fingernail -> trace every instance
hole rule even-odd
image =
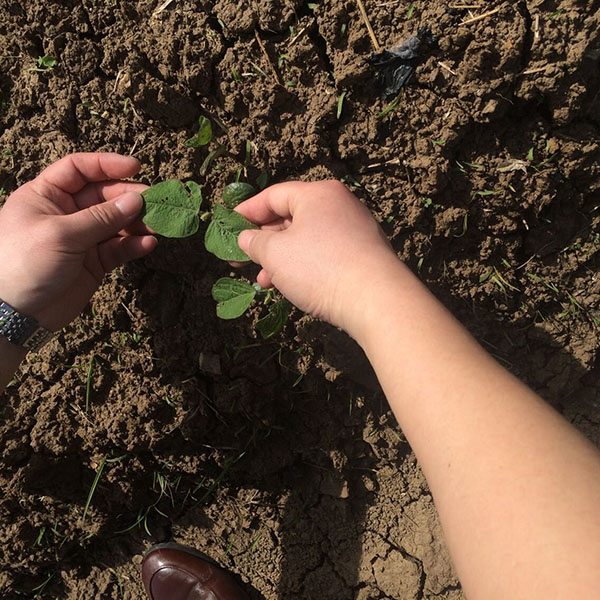
[[[257,230],[246,229],[241,232],[238,237],[238,245],[243,251],[247,253],[252,239],[257,232]]]
[[[141,195],[135,192],[127,192],[121,196],[115,201],[115,205],[123,215],[129,217],[134,216],[140,212],[143,203]]]

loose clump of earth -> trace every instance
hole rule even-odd
[[[535,0],[486,2],[468,12],[441,1],[365,3],[374,31],[383,48],[394,48],[427,26],[437,40],[397,98],[381,99],[376,93],[370,39],[354,1],[315,2],[151,1],[5,1],[0,8],[0,40],[4,55],[0,83],[0,186],[3,198],[51,162],[72,151],[116,151],[136,155],[142,162],[141,180],[149,184],[174,178],[201,182],[205,199],[215,201],[243,163],[242,180],[253,184],[266,172],[271,180],[340,178],[364,201],[384,227],[398,253],[500,362],[531,385],[596,444],[600,442],[598,370],[600,215],[600,16],[599,3]],[[185,240],[164,240],[150,257],[109,276],[86,313],[28,361],[9,388],[0,408],[0,584],[3,597],[143,599],[138,572],[142,554],[154,543],[173,539],[199,548],[236,573],[250,587],[252,598],[462,599],[427,486],[360,350],[343,334],[296,312],[281,336],[266,342],[255,335],[251,317],[230,323],[217,320],[211,285],[231,270],[203,249],[204,222],[198,234]],[[186,147],[202,115],[211,119],[217,142],[228,149],[200,176],[209,149]],[[94,477],[106,457],[106,463],[84,520],[84,509]],[[56,65],[32,71],[44,55],[56,59]],[[257,271],[249,266],[241,273],[251,280]],[[85,413],[88,372],[90,410]]]

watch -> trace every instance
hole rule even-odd
[[[35,318],[21,314],[8,304],[0,300],[0,335],[4,336],[8,341],[16,345],[32,351],[38,350],[53,337],[53,333],[40,326]]]

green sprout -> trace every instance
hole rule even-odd
[[[27,71],[32,72],[46,72],[52,70],[56,66],[57,62],[55,58],[51,56],[46,55],[38,57],[37,62],[38,67],[31,68]]]

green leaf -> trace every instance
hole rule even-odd
[[[196,233],[199,227],[199,219],[198,214],[202,201],[200,186],[193,181],[186,184],[189,190],[189,195],[180,180],[169,180],[158,184],[143,192],[144,207],[142,217],[143,222],[160,235],[171,238],[179,238],[191,236]]]
[[[244,262],[251,260],[239,247],[237,241],[240,232],[246,229],[258,229],[258,227],[248,221],[240,214],[221,205],[217,204],[214,209],[213,218],[206,232],[205,239],[205,245],[207,250],[222,260]]]
[[[57,64],[57,60],[54,57],[50,56],[41,56],[39,57],[38,58],[38,63],[39,67],[47,69],[51,69],[52,68]]]
[[[190,193],[190,196],[193,201],[197,203],[199,209],[201,205],[203,200],[202,195],[202,189],[200,185],[193,181],[189,181],[185,184],[188,189]]]
[[[256,182],[260,190],[261,190],[265,189],[267,185],[269,180],[269,176],[267,172],[266,171],[262,171],[260,175],[257,177]]]
[[[212,292],[213,299],[217,302],[217,317],[224,319],[233,319],[242,315],[248,308],[252,302],[257,292],[251,284],[242,281],[226,277],[220,279],[213,285]]]
[[[534,147],[531,147],[528,152],[526,159],[530,162],[532,162],[534,159]]]
[[[337,120],[339,120],[342,114],[344,100],[347,93],[347,91],[343,91],[340,96],[338,100],[337,107]]]
[[[228,184],[224,189],[222,195],[223,202],[227,208],[233,209],[242,202],[258,193],[251,184],[239,182]]]
[[[290,302],[284,298],[272,304],[269,308],[268,314],[256,323],[256,328],[266,340],[279,333],[285,325],[288,319],[292,306]]]
[[[213,161],[220,156],[226,152],[226,148],[222,145],[218,145],[214,150],[210,151],[201,166],[199,172],[201,176],[205,176],[207,173]]]
[[[199,130],[197,134],[193,137],[187,140],[184,144],[188,147],[194,148],[198,148],[208,144],[212,139],[213,134],[212,131],[212,127],[211,123],[209,119],[203,116],[199,117]]]

